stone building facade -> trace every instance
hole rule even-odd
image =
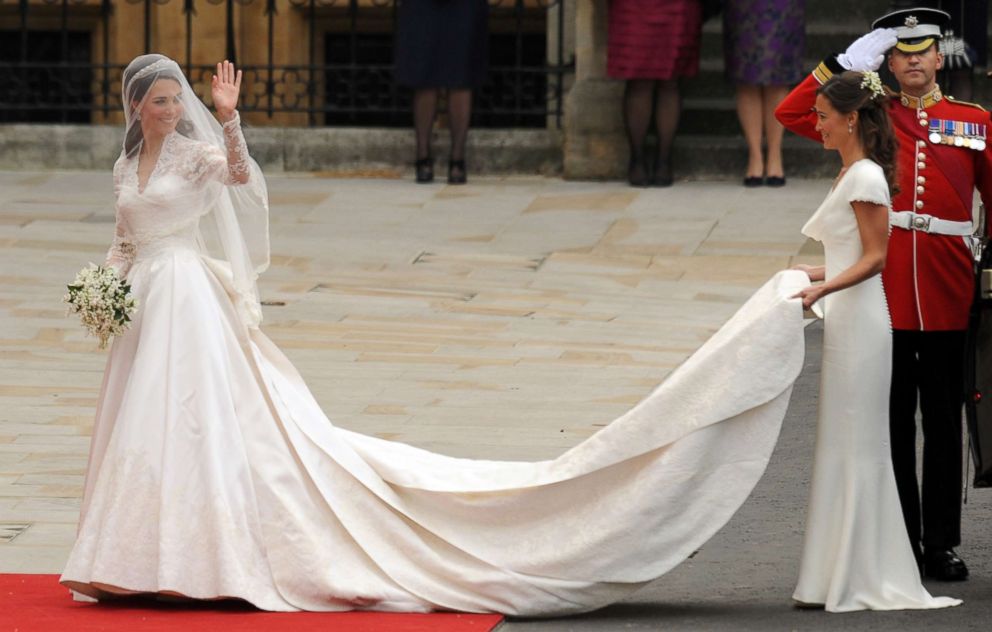
[[[335,51],[370,51],[377,43],[387,48],[394,28],[395,0],[0,0],[0,168],[59,166],[76,167],[102,166],[118,151],[120,70],[131,58],[148,50],[166,53],[186,68],[197,93],[207,97],[212,63],[230,56],[246,71],[241,110],[253,152],[268,169],[398,174],[410,168],[412,139],[408,107],[390,83],[391,58],[380,50],[375,60],[331,59]],[[469,170],[478,173],[545,173],[580,179],[622,178],[628,160],[621,111],[623,83],[605,76],[609,0],[490,0],[492,37],[506,39],[506,59],[491,58],[492,74],[504,71],[528,78],[529,83],[492,82],[478,94],[475,127],[469,137]],[[701,73],[683,85],[684,110],[674,153],[678,177],[738,177],[747,159],[734,108],[734,88],[723,79],[722,24],[718,17],[703,25]],[[69,46],[74,57],[65,68],[88,64],[90,74],[77,81],[92,86],[92,100],[77,109],[88,114],[27,120],[5,117],[4,107],[38,72],[20,63],[28,50],[34,54],[48,46],[56,60]],[[811,65],[831,51],[843,50],[887,5],[889,0],[837,0],[831,3],[807,3],[807,56]],[[818,175],[829,167],[815,147],[786,138],[785,153],[792,174]],[[43,137],[57,147],[40,147],[35,125],[42,120],[60,124]],[[351,86],[359,86],[360,100],[332,102]],[[532,60],[526,69],[507,67],[529,50]],[[372,81],[366,84],[347,74],[359,65]],[[39,44],[23,35],[25,29],[48,38]],[[66,32],[86,34],[82,44],[62,34]],[[47,61],[49,77],[64,72]],[[59,101],[67,91],[57,88],[49,98]],[[363,115],[377,107],[381,110],[378,118]],[[373,83],[380,93],[360,92]]]

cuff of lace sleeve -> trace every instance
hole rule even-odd
[[[237,129],[240,125],[240,116],[239,111],[235,110],[231,119],[223,123],[222,126],[226,132],[227,131]]]
[[[108,264],[117,269],[121,277],[134,261],[137,251],[136,246],[131,242],[125,241],[121,241],[114,244],[109,253],[105,265]]]
[[[116,246],[116,251],[122,259],[129,263],[133,262],[137,252],[137,247],[133,242],[127,241],[122,241]]]

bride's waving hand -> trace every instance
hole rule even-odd
[[[216,64],[216,73],[212,78],[211,88],[213,104],[221,118],[222,122],[228,122],[234,117],[238,101],[242,77],[242,70],[236,70],[234,64],[225,60]]]
[[[249,182],[250,176],[247,161],[248,152],[240,131],[240,118],[236,109],[238,101],[243,73],[235,68],[234,64],[227,60],[216,64],[216,74],[212,76],[211,89],[212,100],[223,125],[225,141],[224,145],[227,151],[227,178],[231,184],[243,184]]]

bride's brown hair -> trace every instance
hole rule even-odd
[[[166,79],[174,81],[182,85],[179,79],[167,73],[152,73],[144,77],[134,78],[144,67],[158,61],[152,58],[145,66],[133,68],[129,67],[130,73],[126,70],[122,78],[124,85],[128,87],[129,98],[121,105],[129,112],[129,118],[134,119],[134,114],[135,103],[140,104],[153,84],[159,80]],[[143,141],[141,125],[135,121],[129,127],[126,131],[124,146],[124,153],[129,159],[135,156]],[[182,118],[177,124],[176,131],[187,137],[193,128],[190,122]]]
[[[899,193],[896,169],[896,153],[899,145],[885,106],[888,96],[873,92],[869,86],[861,87],[866,80],[864,73],[853,71],[846,71],[832,77],[817,90],[817,94],[822,94],[840,114],[858,113],[858,137],[867,157],[876,163],[882,168],[892,195]]]

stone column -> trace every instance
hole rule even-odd
[[[577,0],[575,20],[575,49],[576,61],[575,82],[565,100],[563,164],[565,179],[601,179],[618,178],[624,175],[628,152],[624,138],[621,105],[623,82],[606,77],[608,0]]]
[[[575,25],[576,5],[580,0],[558,0],[547,9],[546,35],[547,39],[547,59],[550,65],[557,66],[575,59]],[[555,113],[549,113],[547,120],[547,129],[558,130],[564,127],[564,102],[574,82],[574,73],[564,73],[561,78],[562,84],[560,117],[555,103]],[[548,99],[552,98],[553,91],[557,89],[558,75],[552,73],[547,76],[548,82]]]

